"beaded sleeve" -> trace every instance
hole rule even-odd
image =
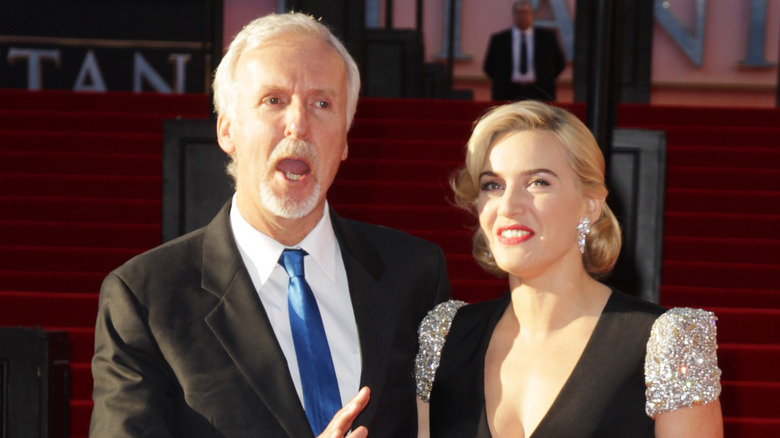
[[[688,308],[674,308],[659,317],[653,325],[647,347],[645,362],[646,404],[646,414],[651,417],[681,408],[704,404],[717,400],[721,391],[720,377],[721,373],[717,361],[716,323],[717,318],[712,312]]]
[[[417,394],[420,399],[427,403],[430,398],[430,394],[434,380],[435,374],[440,362],[441,352],[453,319],[459,308],[467,303],[456,300],[451,300],[439,304],[427,314],[421,323],[418,330],[419,340],[419,348],[415,364],[415,371]]]

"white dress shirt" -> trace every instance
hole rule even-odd
[[[533,26],[522,32],[518,27],[514,26],[512,28],[512,82],[524,84],[527,83],[532,83],[536,81],[534,66],[534,37]],[[527,50],[528,71],[524,74],[520,73],[520,55],[521,32],[525,34]]]
[[[322,218],[311,232],[294,248],[303,248],[309,254],[304,259],[305,276],[317,301],[332,356],[343,407],[359,390],[361,370],[361,358],[357,328],[348,287],[348,281],[338,242],[332,227],[327,201]],[[251,226],[240,213],[234,195],[230,215],[231,225],[241,256],[259,296],[287,362],[295,388],[303,406],[303,396],[295,349],[290,327],[287,296],[289,277],[284,269],[278,262],[285,246]]]

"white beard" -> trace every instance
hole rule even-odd
[[[277,216],[289,219],[297,219],[310,214],[317,204],[321,193],[321,186],[317,178],[318,161],[316,148],[310,143],[304,140],[298,140],[282,139],[274,149],[267,162],[268,163],[263,176],[259,184],[259,201],[267,210]],[[290,156],[305,158],[311,165],[311,172],[306,178],[314,178],[314,187],[312,192],[305,200],[292,200],[282,194],[275,193],[270,184],[277,171],[275,165],[281,158]]]

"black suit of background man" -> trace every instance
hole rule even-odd
[[[513,67],[512,40],[512,28],[492,34],[483,66],[484,71],[492,79],[492,92],[491,96],[493,100],[514,100],[531,99],[549,101],[556,101],[556,79],[565,67],[565,59],[554,31],[533,27],[533,15],[530,3],[522,1],[516,3],[512,6],[514,26],[521,30],[533,28],[533,63],[532,67],[536,78],[535,82],[518,83],[512,81]]]

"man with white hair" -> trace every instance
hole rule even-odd
[[[347,135],[357,104],[360,81],[357,66],[340,41],[321,23],[299,12],[262,17],[250,23],[236,36],[215,74],[214,92],[219,146],[232,157],[228,169],[235,181],[236,193],[209,225],[134,258],[108,275],[101,289],[93,363],[94,408],[90,432],[91,437],[323,437],[364,436],[370,428],[372,437],[414,436],[417,429],[413,365],[417,347],[417,326],[428,310],[451,295],[443,253],[437,246],[392,229],[344,219],[328,206],[326,194],[348,152]]]

